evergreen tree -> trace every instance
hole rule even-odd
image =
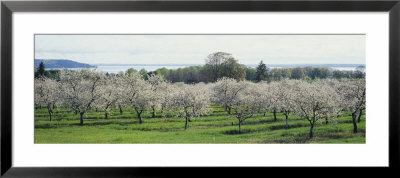
[[[262,81],[269,81],[268,69],[266,65],[264,64],[262,60],[261,60],[259,64],[256,69],[256,80],[257,82]]]
[[[39,64],[38,71],[38,76],[44,76],[45,74],[45,67],[43,61]]]

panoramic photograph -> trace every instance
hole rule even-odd
[[[34,144],[230,144],[366,144],[366,54],[365,35],[357,34],[306,35],[294,34],[166,34],[102,34],[84,35],[38,34],[35,37],[34,74]]]

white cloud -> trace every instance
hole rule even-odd
[[[262,60],[268,64],[282,64],[317,63],[342,64],[346,63],[357,64],[365,64],[365,35],[35,35],[35,58],[40,59],[69,59],[81,62],[93,64],[99,63],[144,64],[181,63],[202,64],[207,55],[219,51],[229,52],[242,63],[247,64],[255,64]]]

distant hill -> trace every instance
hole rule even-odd
[[[45,66],[45,69],[52,68],[91,68],[95,67],[95,66],[83,63],[76,62],[71,60],[63,59],[45,59],[47,60],[41,59],[35,59],[34,62],[34,67],[37,68],[38,68],[42,60]]]

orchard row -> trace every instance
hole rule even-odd
[[[105,111],[105,118],[107,119],[110,109],[118,107],[122,115],[124,108],[134,108],[140,123],[144,122],[142,116],[144,112],[152,112],[152,117],[156,117],[156,112],[161,112],[163,116],[174,115],[185,118],[185,130],[191,118],[209,114],[211,104],[223,106],[228,115],[235,117],[238,121],[238,132],[242,133],[241,126],[245,120],[251,118],[257,113],[273,112],[276,121],[276,113],[281,112],[286,116],[286,128],[288,128],[289,116],[294,115],[308,120],[310,124],[309,137],[313,138],[313,128],[318,120],[328,120],[340,117],[343,112],[351,112],[354,128],[353,132],[357,133],[357,119],[365,108],[365,79],[343,79],[339,80],[331,79],[307,81],[301,80],[284,80],[273,82],[262,82],[256,83],[248,81],[238,81],[234,79],[223,77],[212,83],[200,83],[194,84],[172,83],[157,75],[147,76],[145,81],[140,75],[134,73],[122,75],[108,75],[94,70],[84,69],[75,71],[69,70],[61,70],[59,80],[42,77],[35,79],[35,105],[48,108],[50,121],[52,120],[54,107],[60,106],[65,107],[80,115],[80,124],[84,125],[84,115],[89,109],[93,109]]]

